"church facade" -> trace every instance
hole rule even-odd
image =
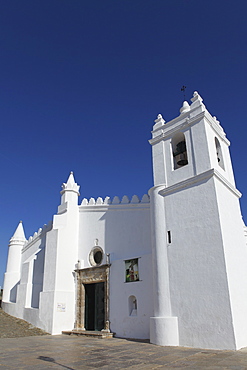
[[[59,334],[63,331],[96,332],[108,337],[115,333],[117,337],[148,339],[154,344],[219,349],[238,349],[247,345],[247,235],[242,219],[239,201],[241,194],[236,190],[229,149],[229,142],[219,122],[207,110],[199,94],[195,92],[190,103],[184,102],[179,116],[167,123],[158,115],[149,141],[152,147],[154,186],[140,199],[134,195],[131,200],[127,196],[111,198],[85,199],[78,205],[79,188],[72,173],[62,186],[61,203],[52,221],[26,240],[23,227],[20,222],[10,242],[4,285],[2,307],[9,314],[23,319],[52,334]]]

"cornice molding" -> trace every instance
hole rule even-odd
[[[206,121],[220,138],[229,146],[230,142],[226,137],[222,127],[217,123],[206,109],[195,116],[189,118],[188,113],[181,115],[169,122],[163,125],[155,130],[151,134],[160,132],[160,134],[156,136],[149,140],[149,144],[153,145],[171,136],[178,131],[182,131],[186,128],[192,126],[197,123],[201,120],[205,118]],[[170,128],[171,125],[175,125],[174,127]],[[189,113],[193,112],[192,109]]]
[[[232,193],[238,197],[239,198],[241,198],[242,194],[242,193],[233,186],[219,171],[215,170],[214,169],[214,173],[217,179],[232,191]]]
[[[227,145],[228,146],[230,146],[230,142],[226,137],[226,135],[222,127],[218,124],[215,121],[209,113],[207,111],[207,115],[206,113],[205,118],[207,122],[215,132]]]
[[[14,240],[10,240],[9,243],[9,247],[12,246],[10,247],[14,246],[19,246],[17,247],[22,246],[28,241],[19,239],[12,239]]]
[[[198,175],[185,180],[178,183],[170,186],[161,190],[160,190],[159,194],[163,196],[166,196],[177,191],[184,189],[204,180],[207,180],[214,176],[215,177],[224,185],[236,196],[239,198],[243,195],[230,183],[230,182],[215,169],[211,169],[199,175]]]
[[[205,111],[203,111],[196,116],[189,119],[188,117],[183,118],[181,122],[177,125],[176,126],[169,129],[169,126],[176,120],[171,121],[159,129],[163,132],[157,136],[149,140],[149,144],[153,145],[169,137],[173,136],[173,132],[174,133],[181,130],[193,125],[194,124],[198,122],[205,117]],[[177,117],[181,120],[181,116]]]

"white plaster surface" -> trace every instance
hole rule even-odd
[[[62,187],[60,204],[52,222],[37,231],[27,241],[21,222],[10,241],[8,259],[4,282],[3,309],[11,315],[22,318],[52,334],[59,334],[63,330],[72,330],[74,326],[77,296],[76,292],[75,269],[91,267],[89,255],[94,246],[102,248],[104,254],[102,264],[110,263],[109,290],[109,309],[110,329],[120,337],[149,339],[152,343],[160,345],[174,345],[218,349],[238,349],[247,345],[247,267],[247,229],[242,220],[239,202],[240,194],[236,188],[229,150],[229,142],[219,122],[207,110],[199,94],[195,92],[191,104],[184,102],[178,117],[166,123],[160,114],[155,121],[150,142],[152,146],[154,185],[149,192],[150,198],[145,194],[141,200],[135,195],[131,198],[124,197],[85,199],[78,205],[79,188],[72,173]],[[174,146],[177,138],[186,138],[188,164],[182,167],[174,166]],[[139,281],[125,282],[125,260],[138,258],[139,272]],[[222,161],[218,162],[217,143]],[[130,302],[135,306],[130,313]],[[168,231],[171,239],[168,243]]]
[[[150,343],[151,343],[162,346],[178,346],[179,344],[178,321],[177,317],[151,317],[150,320]]]

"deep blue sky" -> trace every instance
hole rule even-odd
[[[0,117],[1,121],[0,148],[0,169],[1,173],[0,192],[0,286],[5,268],[8,242],[20,219],[24,224],[27,238],[51,219],[59,204],[61,186],[73,169],[77,183],[81,185],[81,197],[137,195],[142,196],[152,185],[151,150],[148,141],[154,120],[159,112],[167,121],[178,115],[183,99],[180,87],[186,85],[186,99],[191,99],[194,89],[200,93],[208,110],[219,119],[232,143],[231,151],[238,189],[243,193],[242,204],[243,215],[247,223],[246,148],[247,121],[246,117],[247,61],[247,2],[235,0],[35,0],[0,0]]]

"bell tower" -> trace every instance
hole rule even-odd
[[[235,187],[234,179],[229,151],[229,142],[224,131],[216,117],[212,117],[203,103],[203,100],[197,92],[194,92],[191,106],[186,100],[180,110],[180,115],[166,124],[160,113],[155,121],[150,142],[152,146],[153,156],[154,185],[162,183],[168,187],[183,180],[196,176],[214,168],[233,186]]]
[[[205,348],[238,349],[247,345],[247,315],[247,297],[244,292],[247,288],[247,251],[244,236],[243,226],[239,202],[240,192],[236,189],[229,150],[229,142],[218,120],[209,113],[198,93],[194,92],[191,105],[185,101],[178,117],[166,123],[162,116],[158,115],[153,128],[151,141],[153,157],[154,187],[150,189],[152,230],[152,246],[154,277],[154,315],[150,323],[150,332],[151,342],[163,345],[179,345]],[[167,317],[173,322],[172,327],[165,323]],[[163,320],[164,325],[158,325]],[[172,339],[172,333],[177,334]]]

